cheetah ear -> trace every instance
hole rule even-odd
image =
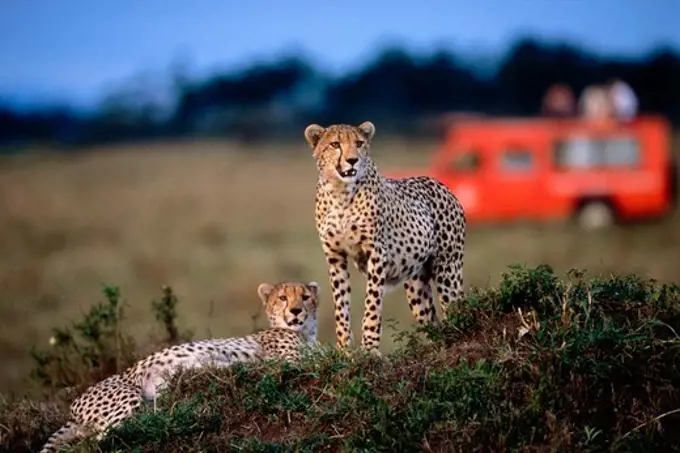
[[[313,281],[308,283],[307,282],[307,287],[314,293],[315,297],[318,297],[319,293],[319,286],[317,282]]]
[[[269,296],[272,292],[274,288],[274,286],[270,284],[266,283],[263,283],[258,286],[258,294],[262,302],[266,305]]]
[[[325,130],[322,126],[315,124],[311,124],[304,130],[305,139],[312,149],[314,150]]]
[[[375,133],[375,127],[373,123],[369,121],[365,121],[358,126],[358,128],[364,135],[367,141],[371,141]]]

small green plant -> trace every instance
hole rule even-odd
[[[163,326],[165,333],[164,343],[172,345],[187,341],[192,337],[192,333],[188,331],[180,332],[177,323],[178,316],[177,309],[178,300],[170,286],[164,285],[162,288],[163,295],[161,299],[152,301],[152,310],[157,321]]]
[[[50,340],[50,347],[46,349],[32,348],[31,355],[36,364],[31,376],[44,388],[54,390],[66,387],[87,385],[119,371],[129,365],[134,356],[134,340],[122,332],[122,325],[124,318],[124,307],[120,300],[120,290],[116,287],[104,285],[102,289],[106,301],[93,305],[80,321],[73,322],[67,327],[53,329],[53,335]]]
[[[79,320],[71,322],[68,326],[55,328],[48,348],[32,348],[31,353],[35,365],[31,375],[39,385],[50,393],[63,388],[73,387],[79,389],[119,372],[128,367],[138,358],[133,338],[124,331],[124,309],[119,288],[114,286],[103,285],[102,290],[105,300],[96,304]],[[151,302],[152,311],[165,333],[162,345],[175,344],[190,339],[192,335],[190,331],[181,332],[177,326],[177,311],[178,299],[169,286],[164,286],[162,299]]]
[[[508,312],[520,308],[532,308],[547,313],[553,313],[557,308],[554,300],[562,291],[561,283],[550,266],[543,264],[531,269],[521,265],[509,265],[510,272],[503,273],[496,303],[499,311]]]

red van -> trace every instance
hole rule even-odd
[[[626,123],[620,123],[612,120],[596,121],[581,118],[557,119],[548,118],[524,119],[467,119],[453,123],[435,154],[430,169],[425,172],[409,171],[394,172],[387,176],[400,177],[418,174],[428,174],[437,178],[450,187],[462,202],[470,222],[483,221],[546,220],[575,218],[584,228],[593,229],[607,226],[618,220],[650,217],[666,214],[675,203],[677,175],[670,150],[671,128],[664,118],[653,116],[644,116]]]

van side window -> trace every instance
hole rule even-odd
[[[510,148],[503,151],[500,162],[501,169],[507,171],[527,171],[532,169],[534,165],[534,157],[532,153],[524,149],[518,148]]]
[[[600,165],[596,141],[592,140],[587,137],[576,136],[565,140],[559,140],[555,145],[553,157],[555,166],[560,169],[592,168]]]
[[[450,169],[455,172],[467,173],[471,173],[477,171],[480,166],[480,156],[476,151],[472,150],[467,150],[457,155],[450,160]]]
[[[640,155],[639,144],[635,138],[629,137],[618,137],[610,139],[603,140],[603,164],[607,166],[637,166],[640,162]]]
[[[624,166],[637,166],[640,162],[640,152],[639,143],[634,137],[615,137],[603,139],[595,139],[579,136],[560,141],[556,143],[553,156],[556,167],[562,169],[619,167]]]

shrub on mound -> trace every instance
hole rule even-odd
[[[103,451],[445,451],[678,451],[680,440],[680,286],[660,284],[634,275],[590,278],[575,270],[559,279],[548,265],[531,268],[512,266],[496,288],[470,290],[467,298],[438,329],[428,327],[400,334],[398,351],[381,358],[356,352],[348,356],[323,347],[297,365],[273,362],[256,365],[238,365],[229,369],[186,372],[177,375],[155,414],[146,408],[105,438],[97,447]],[[7,409],[0,422],[14,434],[2,440],[5,447],[16,448],[45,439],[43,425],[58,426],[52,411],[27,411],[16,405]],[[12,431],[24,417],[32,418],[22,430]],[[79,446],[84,451],[95,451],[91,442]]]

